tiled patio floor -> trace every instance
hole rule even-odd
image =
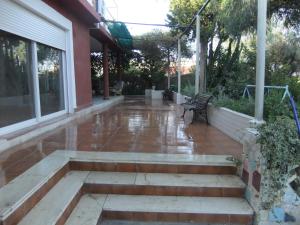
[[[151,152],[171,154],[175,153],[192,154],[230,154],[240,158],[242,150],[242,146],[215,128],[199,122],[191,124],[191,114],[187,114],[185,121],[179,116],[183,113],[181,107],[159,101],[152,101],[141,98],[127,98],[123,103],[110,109],[100,114],[95,114],[82,121],[77,121],[69,124],[63,128],[55,130],[49,134],[40,137],[27,143],[5,152],[0,155],[0,187],[4,185],[11,180],[54,151],[59,149],[63,149],[87,151],[112,151],[135,152]]]

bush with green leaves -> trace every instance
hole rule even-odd
[[[236,99],[229,98],[228,96],[224,95],[220,95],[213,100],[213,105],[217,107],[224,107],[232,110],[235,111],[246,114],[250,116],[253,116],[254,114],[254,103],[253,99],[244,98]]]
[[[281,116],[285,116],[293,118],[292,110],[289,104],[288,98],[282,99],[283,95],[281,92],[273,91],[265,96],[264,107],[264,117],[265,121],[273,121],[276,117]],[[243,113],[247,115],[254,116],[255,103],[253,98],[244,98],[242,97],[238,99],[233,99],[225,95],[220,95],[215,98],[213,102],[214,106],[219,107],[225,107],[238,112]]]
[[[273,91],[265,97],[264,106],[264,117],[265,121],[273,121],[279,116],[286,116],[290,118],[293,118],[293,114],[289,101],[288,97],[284,98],[286,99],[282,99],[283,95],[281,90],[281,92],[277,91]]]
[[[189,82],[188,84],[183,87],[182,90],[182,94],[187,96],[191,97],[195,95],[195,86],[190,84]]]
[[[271,122],[265,124],[258,128],[260,134],[257,142],[261,145],[261,152],[263,159],[263,171],[262,169],[263,177],[266,179],[263,183],[263,192],[262,196],[264,196],[263,203],[263,207],[267,209],[271,207],[277,200],[281,198],[288,179],[290,177],[291,173],[296,166],[300,164],[300,142],[295,123],[291,118],[285,116],[277,117]]]

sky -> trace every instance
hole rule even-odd
[[[111,15],[106,15],[107,19],[112,19],[111,16],[113,16],[115,20],[127,22],[152,23],[150,24],[166,24],[166,20],[169,9],[170,0],[105,0],[108,9]],[[150,31],[158,27],[146,26],[132,25],[126,24],[132,36],[139,35]],[[165,30],[168,28],[159,28]]]

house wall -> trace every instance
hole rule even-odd
[[[72,22],[73,32],[73,39],[74,57],[75,77],[76,89],[77,105],[77,109],[84,108],[92,104],[92,97],[91,74],[90,49],[90,38],[89,29],[91,25],[85,23],[79,18],[74,15],[70,12],[69,12],[67,8],[63,8],[57,1],[47,0],[43,1],[50,6]]]

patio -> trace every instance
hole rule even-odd
[[[158,100],[153,101],[140,97],[132,97],[126,98],[123,103],[115,106],[108,110],[101,113],[96,112],[82,119],[77,119],[65,125],[35,139],[5,152],[0,155],[0,166],[1,170],[0,181],[0,187],[6,184],[13,179],[56,150],[68,149],[69,150],[93,151],[157,153],[172,154],[181,154],[232,155],[240,159],[242,151],[242,145],[236,142],[215,128],[200,122],[190,124],[192,115],[188,113],[184,121],[181,117],[182,112],[182,108],[172,103],[164,103]]]

